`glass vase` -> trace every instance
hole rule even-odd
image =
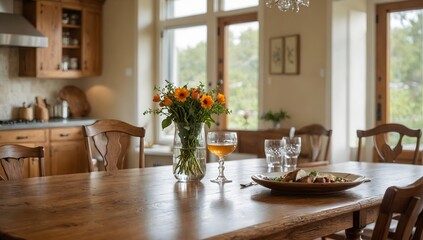
[[[176,179],[181,182],[194,181],[199,181],[204,177],[206,169],[206,144],[204,123],[193,123],[189,124],[183,123],[175,123],[175,130],[173,148],[173,172]]]

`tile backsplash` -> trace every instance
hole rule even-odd
[[[41,96],[47,99],[48,104],[53,105],[58,95],[60,89],[67,85],[73,85],[78,80],[60,79],[42,79],[22,77],[18,77],[19,59],[19,52],[18,48],[12,47],[0,47],[0,120],[5,119],[17,118],[17,108],[21,106],[23,102],[30,104],[34,104],[36,96]]]

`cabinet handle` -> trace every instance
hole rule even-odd
[[[16,140],[19,140],[28,139],[28,136],[18,136],[17,135]]]
[[[61,132],[60,137],[67,137],[71,134],[67,133],[62,133]]]
[[[61,64],[58,64],[57,66],[57,70],[61,70]]]
[[[87,61],[85,59],[84,63],[84,67],[86,71],[88,69],[87,65]]]

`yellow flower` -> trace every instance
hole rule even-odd
[[[184,88],[176,88],[175,91],[174,95],[175,99],[176,99],[181,102],[185,102],[188,96],[189,96],[189,92],[188,89]]]
[[[203,95],[202,96],[200,100],[201,104],[201,106],[206,109],[211,109],[214,103],[214,102],[211,96],[206,94],[205,94]]]
[[[219,93],[218,93],[216,98],[219,103],[224,104],[225,102],[225,96],[223,94]]]

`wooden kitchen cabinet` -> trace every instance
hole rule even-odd
[[[48,48],[20,48],[20,58],[19,75],[42,78],[78,78],[92,76],[97,76],[101,74],[101,49],[102,5],[105,0],[24,0],[23,5],[23,15],[42,33],[48,37]]]
[[[73,173],[88,172],[87,154],[81,127],[60,127],[58,128],[26,129],[24,130],[10,130],[0,131],[0,145],[7,144],[17,144],[30,147],[43,146],[45,150],[45,171],[47,176],[52,175],[69,174]],[[37,159],[26,159],[24,165],[24,176],[27,177],[39,176],[39,172]]]
[[[61,68],[62,54],[61,50],[62,32],[62,24],[61,20],[62,14],[62,10],[60,2],[42,1],[25,1],[23,7],[23,14],[38,30],[48,38],[48,48],[19,48],[19,76],[44,77],[56,77],[61,75]]]
[[[83,136],[82,131],[82,127],[67,127],[65,128],[55,128],[49,129],[50,135],[50,146],[51,170],[51,174],[55,175],[88,172],[87,154]]]
[[[102,54],[101,50],[102,48],[101,41],[101,37],[102,33],[100,29],[102,16],[99,8],[85,8],[83,12],[83,25],[85,26],[83,30],[83,34],[82,45],[83,49],[89,49],[89,51],[84,51],[82,54],[82,70],[84,76],[97,76],[101,74],[101,68],[102,64],[101,60],[102,58]]]
[[[0,145],[5,144],[16,144],[23,145],[29,147],[35,147],[40,146],[44,147],[45,151],[45,165],[46,175],[49,175],[48,167],[50,162],[49,161],[48,141],[48,137],[47,130],[43,129],[34,129],[32,130],[18,130],[4,131],[0,131]],[[38,165],[38,159],[34,158],[29,158],[24,160],[24,172],[23,177],[33,177],[40,176]],[[5,174],[2,171],[1,174]]]

